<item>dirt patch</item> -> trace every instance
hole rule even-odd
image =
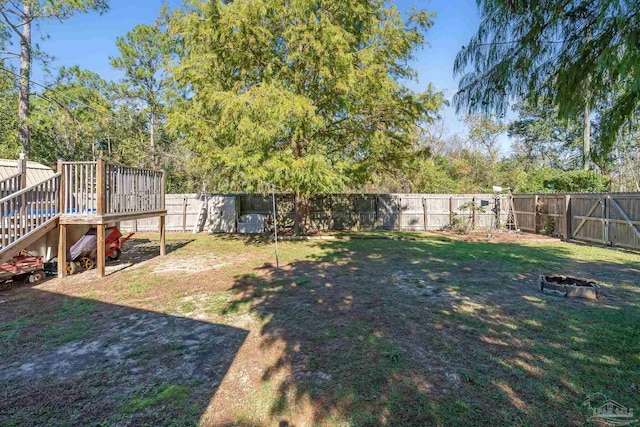
[[[22,350],[8,353],[0,359],[0,412],[4,421],[31,419],[46,415],[47,425],[62,424],[74,418],[80,424],[90,424],[90,420],[100,419],[111,425],[138,425],[142,422],[164,424],[177,420],[196,425],[210,399],[222,380],[248,332],[236,328],[108,304],[97,303],[93,314],[83,316],[83,324],[92,330],[87,338],[56,345],[42,340],[49,335],[46,326],[28,333],[40,343],[33,345],[27,335],[16,340]],[[156,402],[150,397],[150,404],[130,414],[126,410],[128,402],[144,399],[146,395],[166,389],[167,385],[181,390],[181,403],[187,410],[181,413],[179,408],[167,410],[161,401]],[[51,400],[61,393],[69,398],[70,404],[57,406],[52,411]],[[57,299],[63,304],[70,304],[71,299],[51,294],[37,297]],[[76,384],[74,392],[68,395],[63,390],[69,384]],[[47,389],[53,394],[43,400],[41,393]],[[58,316],[57,322],[65,323],[68,319]],[[99,389],[100,398],[96,399],[94,394]]]
[[[232,260],[224,257],[208,254],[206,255],[201,255],[194,259],[193,257],[177,257],[169,259],[165,258],[156,260],[151,269],[151,273],[156,274],[174,273],[193,274],[208,271],[216,270],[232,265]]]
[[[432,234],[453,238],[459,241],[474,242],[483,242],[506,243],[518,242],[537,241],[558,241],[558,239],[553,237],[538,234],[518,232],[495,230],[477,230],[468,234],[464,234],[442,231],[431,231]]]

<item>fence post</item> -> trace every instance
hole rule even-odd
[[[351,200],[353,208],[352,215],[352,220],[354,224],[354,226],[356,230],[360,230],[360,216],[358,210],[358,205],[357,201],[358,199],[358,195],[353,195]]]
[[[610,244],[609,239],[609,227],[610,211],[610,207],[609,194],[603,197],[603,242],[606,246]]]
[[[377,194],[375,197],[375,205],[374,224],[374,229],[378,229],[379,227],[379,197]]]
[[[403,228],[402,227],[403,224],[402,219],[402,199],[400,196],[398,199],[398,216],[399,220],[398,229],[400,231],[402,231]]]
[[[476,228],[476,219],[477,221],[476,214],[476,198],[474,197],[472,197],[472,230],[475,230]]]
[[[183,196],[183,211],[182,228],[182,232],[185,233],[186,232],[187,214],[187,197],[185,196]]]
[[[565,239],[567,242],[571,240],[572,234],[572,225],[571,202],[571,197],[568,193],[566,196],[565,194],[565,214],[566,230],[565,235],[566,233]]]
[[[537,224],[538,214],[537,216],[538,210],[537,211],[538,206],[539,196],[536,194],[534,197],[533,215],[534,219],[533,230],[534,234],[538,234],[538,222]]]
[[[424,231],[428,231],[428,209],[427,207],[428,203],[428,199],[425,197],[423,197],[422,201],[423,205],[424,225]]]
[[[454,220],[453,201],[453,197],[449,197],[449,224],[450,228],[453,228],[454,224]]]

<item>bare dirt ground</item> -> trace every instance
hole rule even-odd
[[[167,257],[159,259],[156,235],[132,240],[119,262],[108,264],[106,279],[99,279],[93,271],[35,285],[15,285],[0,292],[0,425],[204,425],[208,426],[529,425],[583,425],[588,415],[581,406],[587,394],[598,390],[631,407],[640,406],[638,356],[640,352],[640,257],[634,254],[570,244],[529,235],[465,236],[423,233],[413,241],[403,234],[388,235],[399,240],[354,238],[331,241],[281,242],[279,271],[274,269],[273,245],[263,240],[232,236],[170,235]],[[595,302],[554,298],[537,291],[537,274],[562,272],[595,279],[603,286],[604,299]]]

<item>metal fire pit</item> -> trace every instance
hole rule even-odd
[[[600,288],[598,284],[592,281],[559,275],[553,275],[551,276],[539,275],[539,282],[540,290],[545,293],[558,296],[567,297],[585,298],[594,300],[600,298]]]

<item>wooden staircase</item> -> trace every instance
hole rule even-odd
[[[3,196],[0,200],[0,264],[4,263],[34,243],[48,232],[57,226],[60,215],[60,172],[45,180],[31,186],[16,190],[22,185],[15,186],[17,174],[0,182],[0,191]]]

